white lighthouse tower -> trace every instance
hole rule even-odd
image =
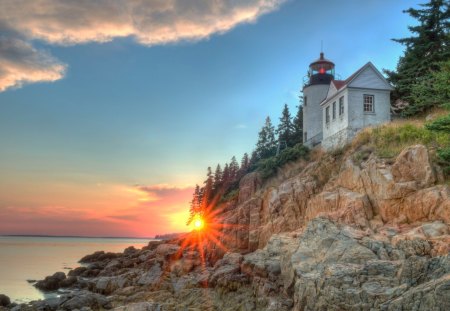
[[[335,74],[335,64],[329,60],[324,58],[324,53],[320,52],[320,58],[310,64],[308,74],[308,79],[303,87],[303,141],[306,146],[312,147],[322,142],[323,135],[322,131],[323,125],[322,108],[320,105],[322,101],[326,98],[329,88],[331,82],[334,78]]]

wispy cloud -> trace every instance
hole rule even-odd
[[[247,127],[247,125],[243,124],[238,124],[233,127],[236,129],[246,129]]]
[[[8,30],[9,35],[3,38],[0,47],[23,57],[17,57],[14,62],[5,57],[0,57],[0,91],[13,87],[18,87],[25,83],[44,81],[54,81],[63,77],[65,67],[46,52],[32,46],[32,40],[39,40],[55,45],[72,45],[93,42],[107,42],[119,37],[132,37],[140,44],[151,46],[184,41],[195,41],[205,39],[214,34],[227,32],[237,25],[256,21],[259,16],[277,9],[285,0],[244,0],[240,1],[228,0],[154,0],[150,1],[140,0],[131,1],[121,0],[74,1],[54,0],[2,0],[0,4],[0,34]]]
[[[170,210],[174,208],[178,210],[178,207],[181,205],[185,206],[185,210],[188,208],[188,204],[194,189],[192,186],[181,187],[164,184],[158,184],[156,185],[151,185],[147,186],[141,185],[135,185],[132,189],[132,191],[136,191],[140,193],[139,197],[139,201],[144,205],[148,207],[159,206],[165,206],[166,211]]]
[[[79,198],[74,198],[68,202],[62,202],[55,197],[45,202],[34,203],[30,202],[18,202],[14,204],[7,204],[0,202],[0,234],[42,234],[65,235],[116,236],[151,236],[155,234],[183,231],[187,229],[185,225],[187,218],[189,204],[193,191],[193,187],[163,184],[126,186],[120,185],[111,185],[105,184],[102,189],[91,189],[95,196],[84,193],[78,193]]]
[[[41,82],[45,81],[50,82],[60,79],[64,76],[66,66],[50,55],[48,52],[34,48],[31,44],[23,39],[16,33],[12,31],[8,31],[6,27],[2,27],[0,22],[0,92],[12,87],[19,87],[25,83]]]

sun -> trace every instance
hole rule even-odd
[[[197,217],[194,221],[193,223],[194,227],[194,229],[198,231],[203,229],[205,224],[204,225],[204,221],[201,217]]]

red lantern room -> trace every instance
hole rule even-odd
[[[308,75],[309,77],[309,81],[308,85],[321,84],[330,84],[334,78],[335,74],[335,64],[329,60],[324,58],[324,54],[322,51],[320,54],[320,58],[310,64],[309,69]]]

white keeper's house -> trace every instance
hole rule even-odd
[[[311,147],[321,144],[324,149],[331,149],[342,146],[352,139],[358,131],[366,127],[377,125],[390,121],[390,93],[393,88],[370,61],[345,80],[335,80],[335,64],[325,58],[322,52],[319,59],[311,63],[309,67],[308,78],[303,87],[303,126],[304,144]]]

